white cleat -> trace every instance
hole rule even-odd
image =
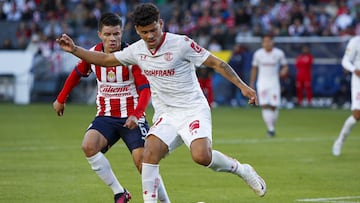
[[[253,167],[248,164],[242,164],[243,171],[242,172],[240,176],[250,187],[258,196],[263,197],[266,193],[267,190],[265,181],[261,178],[253,168]]]
[[[333,145],[332,152],[334,156],[339,156],[341,154],[341,150],[343,142],[337,139],[334,143]]]

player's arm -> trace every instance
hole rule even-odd
[[[247,85],[236,73],[232,67],[227,63],[222,60],[211,54],[210,55],[204,62],[203,65],[212,68],[216,71],[239,88],[244,96],[248,97],[249,99],[248,103],[251,104],[258,104],[257,98],[255,90],[254,90]]]
[[[113,53],[109,54],[108,54],[101,52],[90,51],[79,46],[77,46],[69,36],[65,34],[62,34],[62,36],[56,40],[60,46],[63,50],[72,54],[86,61],[91,64],[99,65],[105,67],[110,67],[115,66],[122,65],[116,58]]]
[[[129,116],[124,125],[124,127],[128,127],[129,129],[133,129],[137,127],[138,121],[144,114],[145,111],[147,107],[151,97],[150,86],[146,77],[142,74],[141,70],[138,66],[134,65],[132,69],[132,70],[134,77],[135,84],[139,95],[138,103],[134,110],[134,112]]]
[[[289,69],[287,64],[286,64],[282,65],[282,66],[280,70],[280,76],[281,78],[285,78],[288,74],[288,71]]]
[[[53,107],[56,112],[58,116],[62,116],[64,112],[65,106],[66,101],[69,95],[72,90],[80,81],[81,77],[86,77],[88,76],[87,72],[89,71],[90,65],[84,61],[80,61],[67,78],[62,89],[58,95],[56,100],[53,103]]]
[[[280,61],[281,67],[280,72],[280,76],[281,78],[285,78],[288,74],[288,69],[289,71],[287,60],[285,56],[285,53],[282,51],[281,50]]]
[[[255,82],[257,77],[258,67],[254,65],[253,65],[251,69],[250,78],[250,87],[255,89]]]
[[[342,59],[342,65],[346,70],[352,72],[353,74],[357,68],[354,66],[353,61],[355,57],[356,53],[356,46],[360,46],[357,43],[357,41],[353,39],[351,39],[347,45],[344,55]]]

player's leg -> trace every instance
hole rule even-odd
[[[347,137],[350,133],[352,129],[355,125],[360,119],[360,90],[353,88],[352,87],[351,94],[351,102],[352,115],[349,116],[345,121],[339,135],[338,136],[333,145],[332,152],[334,156],[339,156],[341,153],[342,146]]]
[[[227,172],[235,174],[239,176],[253,189],[256,194],[260,196],[264,196],[266,192],[266,185],[264,181],[255,171],[250,165],[246,164],[241,164],[236,160],[218,151],[212,149],[210,140],[207,138],[199,138],[192,141],[190,147],[191,154],[192,158],[195,162],[199,164],[207,167],[217,172]]]
[[[308,103],[308,105],[310,105],[311,107],[312,103],[312,93],[311,78],[309,81],[308,79],[305,83],[305,89]]]
[[[267,128],[267,133],[269,137],[271,137],[275,136],[275,126],[278,116],[278,110],[276,107],[268,105],[263,105],[262,108],[262,116]]]
[[[236,160],[218,151],[212,149],[212,134],[211,113],[207,108],[200,109],[192,112],[193,114],[187,117],[188,122],[184,122],[185,124],[179,127],[179,132],[183,141],[190,151],[192,159],[198,164],[205,166],[215,171],[222,172],[229,172],[235,174],[239,176],[260,196],[264,196],[266,191],[266,187],[265,183],[261,177],[257,175],[257,174],[250,165],[246,164],[241,164]],[[186,114],[187,112],[183,113]]]
[[[142,164],[144,148],[142,147],[140,147],[133,150],[132,151],[132,156],[134,163],[136,166],[139,172],[141,173],[142,168]],[[160,202],[161,203],[170,203],[170,200],[165,187],[164,183],[160,174],[159,175],[159,179],[158,198]]]
[[[360,110],[356,109],[354,110],[353,110],[351,115],[346,119],[343,125],[339,135],[335,141],[333,145],[332,152],[334,156],[339,156],[341,153],[341,151],[343,144],[350,133],[352,129],[355,125],[360,119]]]
[[[152,134],[149,134],[146,139],[143,156],[142,171],[142,177],[143,197],[144,203],[157,203],[159,192],[160,183],[162,179],[159,172],[159,163],[162,158],[168,153],[168,146],[161,140],[157,137]]]
[[[297,98],[297,102],[300,107],[302,105],[303,95],[303,82],[299,79],[297,77],[296,82],[296,86]]]
[[[120,183],[113,172],[110,164],[108,160],[103,153],[105,153],[109,147],[116,143],[119,138],[114,135],[111,131],[114,127],[111,120],[106,120],[110,118],[102,117],[96,117],[89,128],[84,137],[82,144],[82,148],[89,163],[94,172],[98,175],[101,180],[113,190],[115,202],[127,202],[131,198],[129,194]]]

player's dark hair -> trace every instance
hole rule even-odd
[[[275,37],[271,34],[263,34],[261,38],[263,41],[264,38],[268,38],[272,39]]]
[[[132,18],[135,25],[136,26],[146,26],[159,21],[160,17],[160,12],[158,8],[152,3],[142,3],[144,4],[139,4],[135,9],[133,13],[131,14],[131,18]]]
[[[120,25],[120,27],[122,26],[122,22],[121,18],[117,14],[111,13],[103,13],[99,21],[98,26],[99,31],[101,31],[104,26],[115,26]]]

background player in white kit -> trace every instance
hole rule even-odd
[[[195,66],[205,65],[214,69],[242,90],[243,95],[249,98],[249,104],[257,104],[256,92],[244,83],[229,65],[198,45],[192,40],[186,36],[162,32],[163,22],[160,18],[159,10],[153,3],[138,4],[132,16],[135,28],[141,39],[123,50],[112,54],[107,54],[89,51],[75,45],[72,39],[64,34],[57,40],[62,49],[75,55],[89,62],[105,66],[138,64],[149,80],[152,96],[152,101],[155,111],[152,127],[146,137],[142,173],[143,198],[145,203],[157,203],[157,191],[159,176],[159,161],[183,143],[189,148],[193,160],[197,163],[216,171],[229,172],[239,176],[260,196],[264,196],[266,192],[266,186],[264,181],[249,164],[241,164],[236,160],[225,155],[218,151],[212,149],[212,129],[210,108],[198,82],[195,71]]]
[[[335,141],[333,145],[332,152],[334,156],[339,156],[341,153],[342,146],[348,135],[350,134],[351,130],[360,119],[360,36],[356,36],[351,38],[347,45],[342,61],[342,66],[348,71],[352,72],[351,83],[351,107],[352,113],[345,121],[339,135]]]
[[[274,46],[273,39],[271,35],[264,35],[262,38],[262,48],[258,49],[254,54],[252,62],[252,66],[250,80],[250,87],[255,88],[255,80],[256,82],[256,89],[258,94],[259,104],[262,109],[262,116],[267,128],[267,133],[269,137],[275,136],[275,125],[278,118],[279,112],[279,107],[281,103],[281,96],[280,77],[285,77],[288,72],[288,67],[284,52],[280,49]]]
[[[79,82],[82,77],[87,77],[92,73],[96,74],[97,84],[98,84],[96,101],[97,107],[97,114],[88,129],[83,139],[82,148],[91,167],[105,184],[113,190],[115,203],[125,203],[129,201],[131,197],[129,192],[125,190],[115,176],[107,159],[104,155],[109,148],[121,138],[128,148],[132,155],[133,160],[138,170],[141,171],[144,146],[144,139],[149,128],[144,116],[144,112],[148,104],[151,95],[148,81],[137,65],[125,66],[100,67],[81,60],[70,74],[67,79],[53,106],[58,115],[62,116],[64,112],[66,100],[71,91]],[[110,53],[121,50],[127,46],[126,44],[121,42],[122,32],[121,26],[122,24],[120,17],[112,13],[104,13],[99,20],[99,28],[98,35],[102,42],[97,44],[89,50],[100,52]],[[160,202],[165,203],[170,203],[161,179],[159,195]]]

